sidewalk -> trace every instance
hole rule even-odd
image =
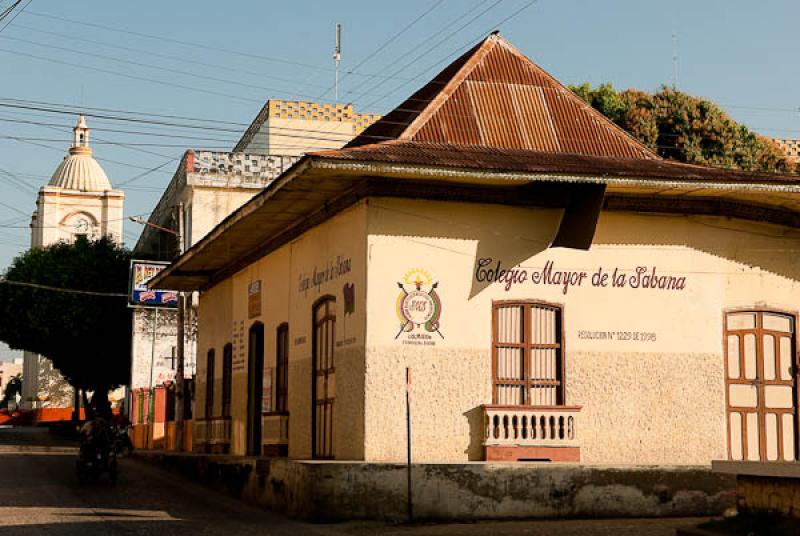
[[[16,427],[0,426],[0,453],[71,453],[77,453],[79,444],[73,439],[52,433],[48,427],[42,426],[22,426]]]

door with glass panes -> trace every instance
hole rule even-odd
[[[733,460],[776,461],[792,461],[796,459],[797,447],[796,419],[797,415],[797,397],[795,377],[796,356],[795,351],[795,317],[785,313],[755,310],[730,312],[725,315],[725,363],[727,418],[729,458]]]

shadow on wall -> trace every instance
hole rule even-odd
[[[484,427],[484,415],[482,407],[478,406],[464,413],[463,414],[467,421],[469,432],[469,441],[467,449],[464,451],[467,456],[469,461],[485,461],[483,442],[485,430]]]
[[[491,269],[497,268],[497,260],[501,258],[501,269],[511,268],[547,249],[555,236],[563,210],[556,208],[528,208],[491,205],[396,199],[376,199],[370,201],[370,208],[374,209],[370,224],[370,234],[423,239],[441,239],[458,240],[476,244],[474,247],[454,246],[452,252],[470,257],[474,272],[479,259],[492,259]],[[471,275],[472,285],[469,298],[474,297],[491,284],[491,281],[478,281]]]
[[[723,217],[707,216],[652,214],[636,214],[642,223],[634,227],[629,226],[631,213],[613,212],[602,212],[594,242],[595,246],[631,245],[650,246],[682,246],[720,258],[763,270],[794,280],[800,280],[800,263],[796,262],[790,252],[796,251],[800,242],[800,230],[772,224]]]
[[[481,260],[492,259],[484,268],[494,270],[498,268],[508,270],[547,250],[556,234],[563,212],[560,208],[533,208],[485,204],[378,198],[370,201],[371,215],[370,234],[403,237],[413,240],[439,239],[463,241],[469,244],[431,245],[470,257],[472,265],[470,299],[482,292],[492,282],[476,280],[475,273]],[[723,217],[606,211],[601,213],[592,247],[621,245],[650,247],[663,246],[688,248],[750,267],[755,267],[794,280],[800,280],[800,266],[789,253],[797,250],[800,239],[800,231],[778,225]]]

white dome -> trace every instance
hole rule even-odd
[[[66,189],[82,191],[102,191],[111,190],[112,186],[103,169],[92,156],[91,148],[85,147],[73,147],[53,174],[48,185]]]

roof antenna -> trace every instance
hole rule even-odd
[[[677,90],[678,82],[678,69],[679,65],[678,46],[678,35],[674,30],[672,34],[673,57],[672,55],[673,65],[673,79],[672,88],[675,92]]]
[[[335,62],[335,102],[339,102],[339,77],[340,71],[341,49],[341,24],[337,22],[336,26],[335,47],[333,58]]]

